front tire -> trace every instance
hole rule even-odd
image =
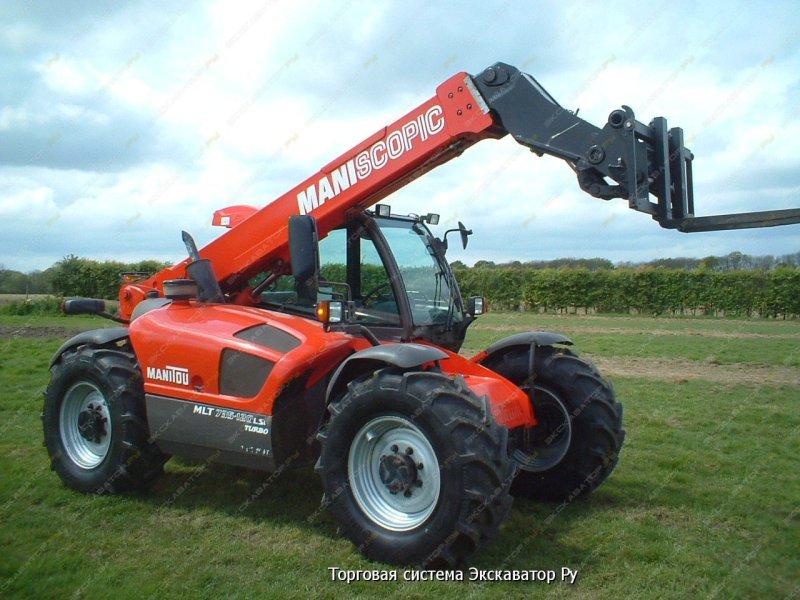
[[[487,402],[475,396],[463,382],[435,372],[401,373],[388,368],[351,381],[345,394],[329,406],[331,418],[319,436],[322,447],[317,469],[322,477],[325,495],[323,500],[339,523],[341,532],[369,559],[396,564],[435,566],[456,566],[496,535],[512,504],[509,489],[515,470],[506,452],[507,430],[494,422]]]
[[[51,465],[66,486],[82,492],[113,493],[145,487],[161,473],[166,458],[149,439],[145,416],[142,378],[132,354],[117,349],[84,347],[64,353],[51,369],[51,380],[45,392],[44,409],[42,414],[45,442],[51,461]]]
[[[515,456],[521,467],[512,487],[512,494],[531,499],[561,502],[570,501],[595,489],[610,475],[617,463],[625,435],[622,425],[623,406],[616,401],[612,384],[602,376],[593,364],[567,349],[544,346],[535,348],[533,376],[530,372],[529,347],[514,348],[502,354],[488,357],[482,364],[504,376],[528,393],[540,424],[535,428],[511,430],[510,434]]]

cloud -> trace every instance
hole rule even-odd
[[[695,194],[698,214],[796,206],[800,170],[794,147],[799,133],[795,113],[800,95],[800,45],[795,34],[800,21],[793,2],[774,2],[768,12],[746,3],[733,6],[671,1],[648,7],[624,1],[609,6],[589,3],[460,3],[367,3],[354,1],[331,3],[262,0],[250,2],[118,3],[100,9],[94,2],[15,4],[7,10],[9,24],[0,43],[0,66],[6,76],[0,94],[0,243],[1,261],[9,268],[45,268],[68,253],[95,258],[183,258],[180,229],[190,229],[202,245],[221,233],[208,224],[214,208],[241,203],[263,206],[318,171],[320,167],[433,95],[437,85],[459,70],[476,73],[500,59],[533,74],[565,106],[599,126],[621,104],[631,105],[642,122],[660,114],[684,129],[695,156]],[[451,251],[464,262],[602,255],[613,260],[642,260],[680,253],[697,256],[739,250],[756,254],[786,254],[800,248],[798,227],[690,236],[660,229],[648,217],[628,210],[626,201],[601,202],[582,194],[569,168],[553,157],[538,158],[509,140],[483,142],[387,199],[397,213],[438,211],[449,227],[460,219],[475,230],[468,252]]]

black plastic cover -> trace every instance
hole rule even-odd
[[[296,337],[282,330],[267,324],[261,324],[243,330],[236,333],[234,337],[248,341],[284,354],[296,348],[301,345],[301,341]]]
[[[220,366],[220,394],[241,397],[252,397],[258,394],[274,366],[274,363],[260,357],[231,349],[225,349],[222,354]]]
[[[304,281],[314,277],[319,270],[319,259],[316,220],[310,215],[296,215],[289,218],[289,242],[292,273],[297,280]]]
[[[85,298],[75,298],[64,300],[62,304],[62,312],[65,314],[75,315],[82,314],[97,314],[105,312],[105,301],[101,299]]]
[[[84,345],[102,346],[108,344],[119,341],[128,337],[129,333],[128,329],[123,327],[116,327],[93,330],[81,333],[73,337],[64,343],[56,352],[51,359],[49,366],[52,367],[64,352],[72,348]]]

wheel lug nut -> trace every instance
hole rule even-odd
[[[413,448],[409,447],[407,447],[405,451],[405,454],[408,455],[412,455],[413,453]]]
[[[423,470],[423,463],[418,463],[417,465],[417,469],[419,470]]]
[[[415,483],[416,486],[421,488],[423,486],[423,482],[421,480],[417,480]]]
[[[398,446],[396,445],[392,445],[391,448],[390,448],[393,453],[397,453],[399,450]]]
[[[406,490],[404,493],[404,496],[408,498],[409,497],[411,497],[412,493],[410,490]]]

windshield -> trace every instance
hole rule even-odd
[[[462,319],[461,311],[455,307],[448,280],[447,271],[440,263],[431,245],[430,233],[420,223],[380,218],[376,220],[393,254],[402,276],[411,307],[414,325],[444,325]]]
[[[388,328],[401,326],[401,315],[388,265],[368,229],[361,224],[353,224],[348,228],[331,230],[319,244],[320,262],[319,286],[315,299],[302,294],[294,277],[287,275],[279,277],[261,296],[262,304],[312,315],[315,303],[321,300],[353,300],[355,305],[354,321],[365,325]],[[422,224],[408,219],[394,219],[376,218],[375,222],[379,227],[399,269],[411,309],[413,324],[417,326],[440,325],[446,328],[464,319],[460,305],[456,307],[448,280],[449,272],[444,262],[440,262],[433,249],[430,233]]]

